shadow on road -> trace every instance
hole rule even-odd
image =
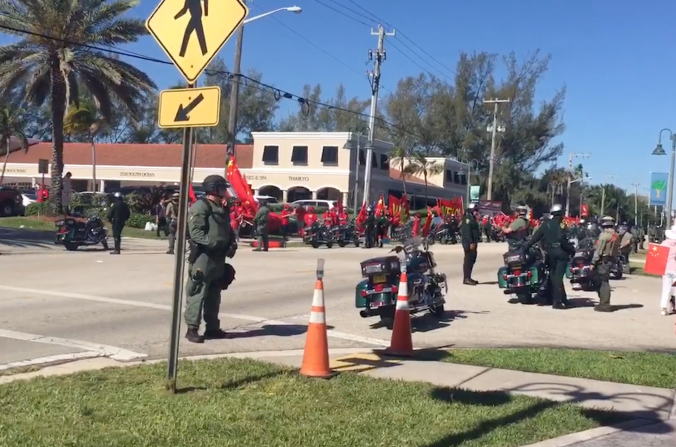
[[[432,397],[442,402],[493,407],[501,406],[510,402],[513,398],[509,393],[516,393],[527,394],[542,391],[553,392],[560,397],[561,401],[580,403],[588,401],[602,401],[639,400],[632,396],[645,395],[645,393],[623,393],[609,396],[591,392],[587,392],[576,386],[553,383],[534,383],[520,387],[512,388],[502,391],[476,392],[452,388],[435,388],[432,392]],[[458,433],[454,433],[422,447],[441,447],[458,446],[481,437],[505,425],[515,424],[533,419],[541,413],[562,405],[564,402],[550,401],[541,401],[515,413],[483,422],[471,429]],[[660,434],[673,432],[673,428],[664,422],[660,422],[661,418],[659,412],[669,411],[673,402],[661,396],[650,395],[664,401],[659,407],[652,410],[629,412],[614,412],[583,408],[582,411],[586,417],[594,420],[600,425],[611,425],[626,422],[636,418],[654,420],[655,424],[645,424],[631,428],[628,424],[623,431],[643,433]]]
[[[301,325],[290,324],[286,325],[274,325],[264,325],[258,328],[236,332],[228,332],[228,336],[227,339],[234,339],[249,338],[265,336],[277,336],[284,337],[300,335],[307,332],[307,325]],[[330,330],[334,328],[333,326],[327,325],[327,329]]]

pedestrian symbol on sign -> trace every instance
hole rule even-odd
[[[192,33],[195,32],[201,49],[202,55],[206,55],[207,51],[207,47],[202,19],[202,9],[201,2],[204,1],[204,16],[208,17],[208,0],[185,0],[185,5],[174,17],[175,21],[187,13],[188,11],[190,14],[190,19],[188,23],[184,34],[179,56],[184,58],[186,53],[188,44]]]

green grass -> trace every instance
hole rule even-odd
[[[54,232],[55,230],[54,222],[49,220],[43,220],[32,217],[6,217],[4,218],[0,218],[0,227],[27,230],[31,231]],[[123,237],[131,237],[147,239],[165,239],[164,237],[158,238],[154,231],[146,231],[142,229],[127,227],[126,226],[123,232]]]
[[[187,390],[174,396],[164,391],[165,364],[160,364],[87,372],[71,375],[19,381],[0,386],[0,445],[16,447],[173,447],[178,446],[229,447],[363,447],[367,446],[428,447],[454,446],[473,447],[516,447],[569,433],[624,421],[625,417],[613,413],[582,409],[574,405],[496,392],[475,393],[466,391],[437,388],[430,384],[380,380],[346,372],[328,381],[301,377],[291,370],[251,360],[221,359],[195,362],[181,361],[179,368],[179,383]]]
[[[530,348],[508,349],[491,348],[487,349],[451,349],[443,360],[449,362],[521,371],[591,379],[664,388],[676,388],[676,355],[664,353],[636,352],[622,352],[544,348]]]

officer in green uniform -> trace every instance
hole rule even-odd
[[[566,226],[563,220],[563,209],[561,205],[555,204],[550,211],[551,218],[543,222],[533,236],[524,246],[524,252],[528,252],[532,246],[541,241],[542,241],[546,252],[546,263],[549,268],[549,279],[551,287],[552,303],[552,308],[557,309],[565,309],[571,307],[567,299],[565,290],[563,280],[568,259],[576,251],[573,245],[565,236]]]
[[[508,243],[511,248],[516,243],[527,239],[528,235],[528,222],[527,218],[528,210],[526,206],[517,206],[517,218],[508,226],[502,228],[503,233],[507,236]]]
[[[477,246],[481,239],[481,230],[477,219],[478,211],[477,205],[472,202],[465,211],[460,228],[460,234],[464,252],[463,269],[463,284],[468,285],[477,285],[478,282],[471,278],[472,271],[477,258]]]
[[[373,248],[376,240],[375,233],[376,218],[375,218],[373,210],[371,206],[367,206],[367,215],[364,224],[364,234],[365,242],[363,248]]]
[[[231,229],[229,210],[222,207],[222,201],[227,195],[229,184],[221,175],[208,175],[202,184],[205,196],[194,203],[189,210],[188,225],[191,247],[191,251],[189,259],[186,306],[184,316],[187,327],[186,339],[194,343],[203,343],[205,339],[221,339],[226,337],[226,333],[220,328],[219,314],[221,298],[221,281],[226,271],[225,262],[227,257],[233,257],[232,247],[236,247]],[[202,337],[198,331],[203,313],[206,329]]]
[[[595,306],[594,310],[600,312],[612,312],[614,308],[610,305],[611,293],[611,289],[609,283],[610,270],[616,257],[619,253],[619,241],[614,227],[615,223],[613,217],[605,217],[601,222],[602,231],[598,238],[595,251],[591,263],[591,267],[595,272],[595,281],[598,288],[599,305]]]
[[[254,218],[254,222],[256,225],[256,231],[258,235],[257,246],[253,251],[268,251],[269,247],[269,226],[268,228],[270,211],[265,201],[261,201],[260,206]]]
[[[167,254],[174,254],[175,243],[177,230],[178,212],[178,202],[179,194],[177,193],[173,193],[171,201],[167,204],[165,212],[165,216],[169,232],[168,239],[168,248]]]
[[[627,274],[631,273],[630,269],[629,258],[633,247],[632,246],[635,239],[631,232],[628,229],[626,225],[620,225],[617,229],[618,238],[620,241],[620,246],[619,250],[624,259],[623,269],[623,273]]]

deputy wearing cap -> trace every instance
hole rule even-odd
[[[517,206],[517,218],[508,226],[502,228],[503,233],[507,236],[508,241],[510,245],[527,239],[528,235],[528,222],[527,218],[528,210],[527,206]]]
[[[612,217],[606,216],[601,220],[600,224],[602,231],[597,241],[596,248],[591,263],[591,268],[595,270],[595,282],[598,289],[599,305],[595,306],[594,310],[600,312],[612,312],[614,308],[610,305],[611,293],[609,282],[610,271],[614,261],[619,252],[619,240],[615,228],[615,222]]]
[[[477,258],[477,245],[481,239],[481,233],[477,219],[478,213],[478,207],[473,202],[466,208],[460,228],[460,233],[464,252],[463,271],[463,284],[468,285],[476,285],[479,283],[471,278],[472,270]]]
[[[566,226],[563,220],[563,209],[561,205],[555,204],[550,211],[551,218],[544,221],[528,242],[524,246],[524,252],[528,252],[532,246],[541,241],[543,242],[546,253],[546,261],[550,272],[549,277],[552,308],[557,309],[565,309],[571,307],[568,301],[563,283],[563,279],[568,259],[574,253],[575,249],[565,235]]]

